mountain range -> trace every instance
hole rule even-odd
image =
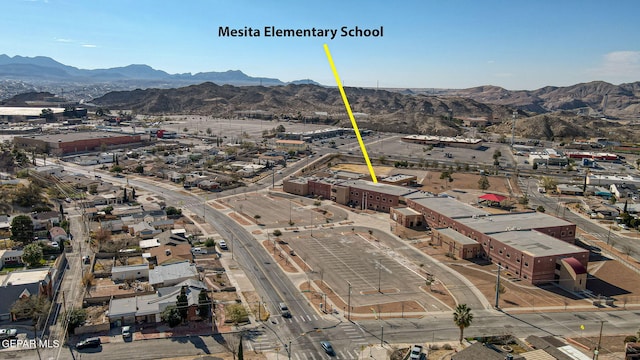
[[[225,94],[236,93],[234,100],[225,98],[230,108],[223,110],[228,114],[239,109],[264,107],[265,111],[285,113],[295,104],[302,106],[301,99],[276,98],[297,88],[288,85],[312,84],[314,91],[307,90],[295,96],[310,96],[310,100],[328,95],[328,90],[312,80],[303,80],[286,83],[274,78],[249,76],[238,70],[215,72],[172,74],[143,65],[130,65],[116,68],[88,70],[65,65],[45,56],[29,57],[0,55],[0,100],[7,99],[14,95],[29,92],[49,92],[71,101],[85,102],[96,99],[115,91],[133,91],[132,96],[136,99],[141,89],[145,89],[153,104],[130,104],[150,111],[156,108],[174,111],[199,112],[197,108],[184,104],[185,99],[173,99],[174,95],[185,92],[189,93],[192,85],[211,83],[198,89],[208,93],[212,84],[242,86],[237,89],[224,88]],[[393,113],[392,109],[399,109],[404,102],[404,117],[428,113],[439,106],[438,100],[451,104],[441,107],[457,111],[452,99],[474,100],[460,107],[470,110],[458,114],[468,116],[496,116],[492,113],[500,107],[500,112],[516,109],[528,114],[546,114],[565,110],[577,115],[630,119],[640,119],[640,82],[616,85],[600,81],[593,81],[564,87],[548,86],[535,90],[510,90],[490,85],[464,89],[391,89],[387,92],[375,91],[369,93],[362,100],[363,112],[374,113],[385,107],[388,113]],[[311,107],[305,107],[310,111],[323,111],[327,104],[319,102]],[[162,104],[152,98],[159,94],[172,100],[169,104]],[[211,100],[200,99],[203,110],[213,107]],[[425,96],[433,101],[423,109],[417,104],[423,102]],[[260,101],[254,102],[257,98],[272,99],[264,104]],[[350,92],[363,92],[367,89],[352,88]],[[394,94],[407,95],[401,102]],[[408,108],[416,108],[417,114],[409,114]],[[179,89],[183,90],[161,92],[160,89]],[[493,109],[480,111],[472,110],[483,107]],[[218,99],[225,97],[216,95],[212,97]],[[192,104],[199,103],[195,99]]]
[[[164,71],[154,69],[147,65],[136,64],[127,66],[104,69],[81,69],[58,62],[51,58],[42,56],[30,57],[15,56],[11,57],[5,54],[0,54],[0,99],[4,99],[17,94],[21,91],[49,91],[57,94],[62,87],[66,90],[66,97],[76,101],[102,95],[109,91],[156,87],[161,88],[177,87],[206,82],[213,82],[219,84],[229,84],[239,86],[255,85],[274,86],[288,84],[278,79],[265,77],[255,77],[249,76],[239,70],[233,70],[218,72],[213,71],[196,73],[170,74]],[[314,80],[304,79],[290,83],[306,83],[317,84]],[[84,89],[85,95],[80,91]]]

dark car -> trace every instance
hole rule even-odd
[[[99,337],[91,337],[93,338],[88,338],[77,343],[76,346],[77,349],[93,348],[100,347],[101,345],[101,341]]]
[[[279,302],[279,307],[281,314],[284,318],[291,318],[291,314],[286,303],[282,302],[280,304]]]
[[[335,352],[330,342],[328,341],[323,341],[319,344],[321,344],[321,346],[326,353],[331,356],[335,356]]]

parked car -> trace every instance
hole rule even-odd
[[[81,341],[76,344],[76,349],[93,348],[100,347],[101,345],[101,341],[99,337],[92,337]]]
[[[228,248],[225,240],[221,240],[218,242],[220,249],[224,250],[228,250]]]
[[[126,340],[129,339],[133,338],[132,337],[131,327],[129,326],[123,326],[121,330],[122,337]]]
[[[410,360],[420,360],[422,356],[422,352],[423,348],[421,345],[414,345],[411,349],[411,351],[409,357]]]
[[[192,254],[207,254],[207,250],[199,247],[195,247],[191,249]]]
[[[335,352],[330,342],[328,341],[322,341],[320,342],[321,346],[326,353],[331,356],[335,356]]]
[[[11,329],[0,329],[0,340],[9,339],[15,338],[17,335],[17,329],[13,328],[9,328]]]

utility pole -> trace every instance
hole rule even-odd
[[[347,320],[351,321],[350,320],[351,308],[351,285],[349,281],[348,283],[348,299]]]
[[[511,144],[511,148],[513,151],[514,142],[515,130],[516,120],[517,110],[514,110],[512,115],[513,115],[512,129]]]
[[[378,282],[378,292],[381,293],[382,293],[381,288],[381,276],[382,266],[380,261],[378,261],[377,266],[379,271]]]
[[[598,360],[599,353],[600,347],[601,349],[601,344],[603,328],[604,321],[602,319],[601,322],[600,330],[599,334],[599,338],[598,342],[597,347],[594,351],[594,353],[593,360]]]
[[[500,273],[501,267],[502,266],[498,265],[497,279],[496,284],[495,303],[495,309],[499,309],[499,304],[500,286]]]

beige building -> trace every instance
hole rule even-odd
[[[432,233],[432,243],[441,247],[454,256],[461,259],[468,259],[480,257],[482,252],[482,246],[474,240],[450,228],[440,228],[438,229],[434,229]]]
[[[302,196],[306,196],[309,192],[308,187],[308,180],[305,178],[295,178],[293,179],[285,179],[283,182],[283,190],[285,192]]]

